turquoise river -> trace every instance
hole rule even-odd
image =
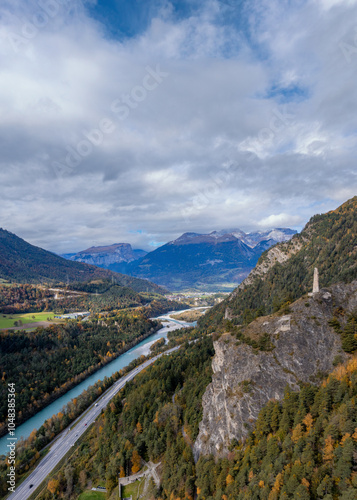
[[[179,328],[192,326],[196,323],[188,323],[171,320],[168,324],[149,337],[144,340],[128,351],[106,365],[87,378],[69,391],[22,424],[16,428],[16,438],[19,439],[20,437],[27,438],[34,429],[39,429],[46,420],[56,414],[72,399],[78,396],[86,389],[98,381],[110,376],[116,372],[130,364],[130,362],[142,355],[147,355],[150,351],[150,346],[159,339],[163,338],[167,339],[168,332]],[[0,455],[7,454],[7,434],[0,439]],[[173,313],[169,313],[156,319],[169,319],[168,315]],[[184,311],[176,311],[177,314]]]

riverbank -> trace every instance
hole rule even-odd
[[[18,438],[22,437],[27,438],[34,429],[39,429],[45,421],[62,410],[73,398],[77,398],[80,394],[90,386],[95,384],[98,380],[102,380],[106,377],[111,377],[115,372],[119,371],[136,359],[143,355],[145,356],[150,353],[150,346],[161,338],[167,338],[168,332],[179,328],[192,326],[184,322],[178,323],[177,320],[175,322],[158,330],[137,343],[126,352],[120,355],[115,360],[111,359],[109,363],[101,367],[94,373],[48,405],[25,422],[16,428],[16,435]],[[0,440],[0,454],[6,453],[7,440],[5,435]],[[161,321],[159,316],[156,320]]]
[[[55,389],[55,390],[44,399],[40,399],[36,401],[36,407],[33,408],[33,411],[29,410],[22,418],[17,415],[17,425],[25,424],[28,420],[47,407],[52,403],[64,395],[83,381],[100,370],[101,369],[146,339],[160,330],[161,323],[159,324],[146,333],[134,339],[113,355],[104,357],[101,362],[94,366],[86,369],[85,371],[75,376],[73,380],[69,381],[64,385]],[[7,423],[6,421],[0,425],[0,439],[7,434]]]

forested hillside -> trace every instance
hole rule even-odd
[[[1,370],[0,391],[0,433],[4,433],[4,423],[7,412],[7,380],[16,380],[17,400],[19,411],[17,415],[17,423],[21,422],[55,399],[102,366],[136,343],[155,331],[159,326],[158,321],[151,321],[139,311],[114,313],[110,319],[101,316],[82,323],[72,322],[65,324],[54,324],[47,328],[39,328],[32,332],[18,331],[14,332],[0,331],[0,340],[1,354],[0,358]]]
[[[318,267],[320,278],[320,287],[325,287],[338,282],[350,282],[357,278],[357,197],[354,197],[335,210],[322,215],[317,215],[312,218],[301,233],[296,235],[288,242],[281,243],[264,253],[258,262],[257,267],[247,279],[248,284],[242,283],[227,300],[207,313],[199,322],[200,327],[213,330],[221,325],[227,309],[230,317],[235,324],[241,324],[248,323],[258,316],[262,316],[276,311],[310,291],[312,286],[314,268]],[[275,257],[280,257],[280,263]],[[274,254],[274,259],[269,258]]]
[[[287,390],[284,399],[280,402],[271,402],[262,409],[254,430],[245,444],[234,443],[229,458],[217,461],[212,457],[202,457],[197,464],[197,474],[198,500],[248,500],[253,499],[276,500],[292,498],[296,499],[353,500],[357,498],[357,357],[344,366],[340,366],[325,380],[319,388],[311,385],[305,385],[298,394]]]
[[[65,283],[80,282],[101,279],[113,279],[118,285],[127,286],[138,292],[145,291],[157,293],[163,293],[163,289],[149,281],[131,277],[93,266],[77,262],[69,261],[52,253],[32,245],[13,234],[5,230],[0,228],[0,278],[9,280],[20,283],[56,283],[61,282]]]
[[[339,365],[333,373],[318,386],[303,384],[298,393],[287,389],[282,401],[271,401],[261,410],[257,423],[245,443],[233,442],[228,457],[218,460],[211,456],[201,457],[195,465],[191,448],[202,414],[201,400],[204,389],[211,377],[211,358],[213,351],[210,338],[206,338],[170,357],[162,358],[122,390],[99,419],[71,460],[54,476],[58,481],[58,493],[68,491],[68,470],[71,476],[71,492],[68,498],[75,499],[91,480],[93,485],[105,480],[108,491],[114,491],[118,473],[123,476],[139,470],[141,459],[161,461],[161,486],[150,498],[166,500],[189,500],[197,496],[197,500],[276,500],[292,498],[333,500],[339,498],[351,500],[357,497],[357,362],[356,357],[345,365]],[[51,499],[51,494],[47,491],[41,498]]]
[[[191,446],[198,433],[198,425],[202,415],[201,397],[211,377],[211,358],[214,353],[211,338],[205,338],[195,344],[190,345],[168,357],[164,356],[144,372],[140,374],[113,399],[104,413],[90,430],[83,444],[66,467],[71,470],[71,493],[67,498],[76,499],[90,480],[95,484],[104,480],[108,491],[112,492],[118,482],[118,474],[123,475],[137,472],[142,459],[162,460],[162,485],[156,498],[193,498],[195,487],[195,466]],[[63,469],[57,475],[61,492],[68,491]],[[53,498],[48,491],[42,498]],[[175,492],[175,497],[171,497],[171,492]]]
[[[146,303],[154,297],[145,298],[140,294],[130,288],[113,284],[109,281],[98,280],[96,284],[100,292],[96,293],[79,292],[75,293],[65,288],[50,289],[46,287],[26,284],[22,285],[17,284],[5,285],[0,285],[0,313],[9,314],[52,311],[59,314],[80,311],[89,311],[96,312],[140,306]],[[163,297],[154,295],[163,299]],[[92,285],[87,285],[91,288]]]

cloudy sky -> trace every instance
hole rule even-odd
[[[2,0],[0,8],[0,193],[0,225],[39,246],[58,252],[78,251],[93,245],[128,242],[148,250],[187,231],[204,232],[235,226],[247,231],[275,227],[302,227],[311,215],[332,209],[357,193],[356,143],[357,125],[357,0],[25,0]]]

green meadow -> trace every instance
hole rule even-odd
[[[101,500],[106,498],[106,494],[101,492],[93,491],[87,491],[83,493],[78,497],[78,500]]]
[[[16,321],[18,324],[20,326],[18,322],[21,321],[23,325],[28,324],[46,321],[60,322],[60,320],[54,320],[54,312],[45,312],[36,313],[16,314],[4,314],[0,313],[0,329],[4,329],[14,327]]]
[[[122,497],[124,498],[128,498],[132,495],[133,500],[135,500],[140,497],[140,494],[143,493],[145,481],[145,479],[140,479],[135,482],[130,484],[123,487],[122,492]]]

